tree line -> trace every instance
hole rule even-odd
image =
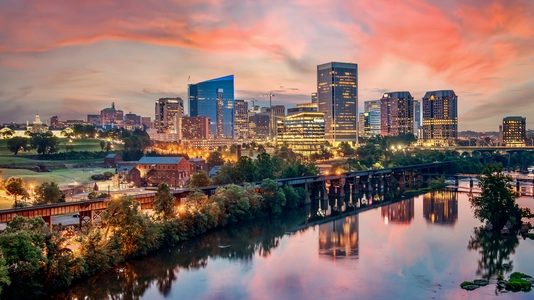
[[[4,232],[0,234],[0,287],[5,298],[29,298],[46,297],[50,292],[70,286],[72,283],[109,270],[119,263],[131,258],[144,255],[153,250],[171,246],[212,229],[245,220],[268,216],[275,216],[286,210],[291,210],[303,205],[306,195],[304,189],[287,186],[280,188],[275,180],[265,179],[260,186],[246,185],[242,187],[235,185],[228,185],[217,189],[214,195],[209,197],[198,190],[190,193],[184,203],[177,207],[169,186],[165,183],[159,185],[155,196],[153,216],[141,211],[139,203],[129,196],[124,196],[110,201],[106,211],[102,213],[102,226],[84,226],[81,234],[71,241],[78,245],[72,249],[66,246],[67,239],[57,231],[50,231],[41,217],[28,219],[18,216],[11,221]]]

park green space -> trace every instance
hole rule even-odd
[[[73,164],[97,162],[104,162],[100,159],[98,160],[92,159],[68,160],[47,160],[39,159],[36,151],[32,150],[27,152],[19,152],[19,154],[15,155],[8,150],[7,145],[8,139],[0,139],[0,164],[13,164],[22,167],[31,167],[40,164],[51,166],[65,164]],[[74,139],[60,138],[60,152],[65,152],[65,145],[70,144],[73,146],[73,151],[87,151],[91,152],[96,151],[101,151],[100,144],[101,139]],[[122,145],[118,144],[114,144],[114,150],[122,150]]]

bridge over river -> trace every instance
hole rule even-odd
[[[447,170],[451,162],[437,162],[433,163],[362,171],[355,171],[326,175],[319,175],[295,178],[277,179],[279,186],[288,185],[305,188],[307,192],[307,203],[316,203],[320,200],[326,200],[334,198],[341,198],[347,195],[361,195],[375,191],[386,191],[390,189],[401,189],[419,187],[429,183],[433,179],[447,174]],[[101,213],[107,209],[110,198],[98,199],[52,204],[0,210],[0,223],[10,222],[16,215],[30,218],[41,216],[52,230],[52,216],[78,213],[80,227],[87,223],[91,223],[101,218]],[[132,195],[135,200],[139,202],[142,209],[154,209],[154,193]],[[182,201],[194,189],[184,189],[171,191],[177,200],[175,205],[180,205]],[[208,195],[213,195],[219,186],[207,186],[199,189]],[[261,182],[254,183],[259,186]]]

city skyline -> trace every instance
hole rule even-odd
[[[154,100],[166,97],[187,98],[187,85],[224,74],[235,74],[235,99],[257,99],[260,106],[266,106],[269,101],[258,96],[267,92],[275,94],[273,105],[284,104],[288,107],[310,101],[310,94],[316,92],[316,66],[329,61],[340,61],[358,64],[360,112],[364,101],[380,99],[383,93],[399,90],[410,91],[415,100],[420,100],[426,91],[450,89],[458,94],[459,130],[497,131],[504,116],[521,115],[531,119],[534,108],[531,98],[534,93],[534,76],[531,71],[534,60],[534,3],[530,1],[474,1],[468,4],[457,1],[444,2],[415,0],[401,3],[388,1],[330,1],[305,4],[300,1],[272,1],[264,3],[228,1],[203,1],[146,3],[142,1],[132,1],[127,5],[96,1],[57,1],[42,3],[21,1],[0,3],[0,122],[32,120],[37,112],[44,117],[57,115],[62,119],[80,118],[94,112],[94,107],[106,107],[113,101],[126,112],[153,111]]]

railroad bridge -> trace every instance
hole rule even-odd
[[[369,193],[375,191],[385,191],[392,188],[401,190],[424,186],[429,183],[431,179],[446,175],[451,162],[435,162],[437,163],[424,164],[390,168],[361,171],[352,171],[334,174],[281,179],[277,180],[279,186],[288,185],[305,188],[307,192],[306,204],[310,204],[312,201],[325,200],[334,197],[341,198],[351,194],[355,195]],[[10,222],[16,215],[30,218],[41,216],[52,230],[52,216],[73,213],[78,213],[80,227],[87,223],[92,223],[100,218],[102,212],[106,210],[110,198],[61,203],[0,210],[0,223]],[[154,193],[132,195],[135,200],[139,202],[142,209],[154,209]],[[182,201],[194,189],[184,189],[171,191],[177,200],[175,205],[180,205]],[[207,186],[199,189],[208,195],[213,195],[219,186]],[[256,182],[255,184],[259,186],[262,182]]]

